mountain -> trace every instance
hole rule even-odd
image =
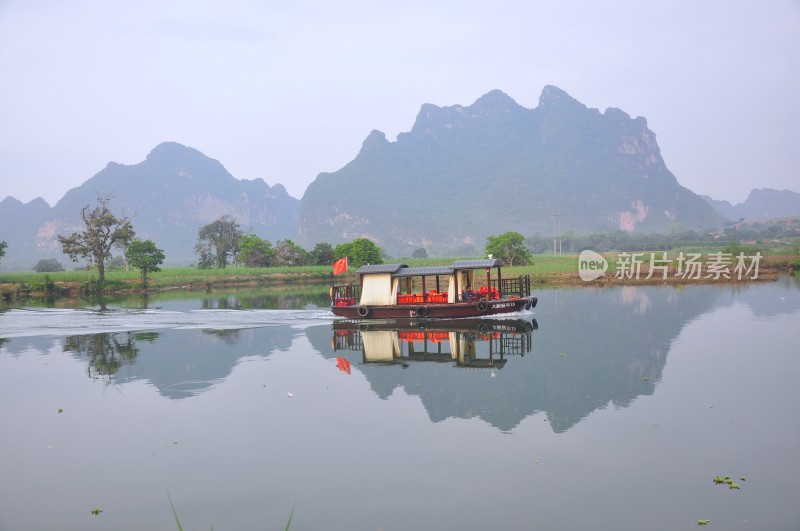
[[[751,220],[759,220],[773,218],[800,216],[800,193],[787,190],[778,190],[766,188],[752,190],[744,202],[733,206],[729,201],[716,200],[708,196],[700,196],[706,201],[721,215],[730,220],[736,221],[740,219]]]
[[[167,264],[175,265],[188,264],[197,260],[193,250],[199,228],[226,214],[234,216],[245,232],[253,232],[270,241],[286,238],[295,239],[299,212],[299,200],[290,196],[282,185],[269,186],[262,180],[237,180],[217,161],[192,148],[170,142],[157,145],[143,162],[133,165],[111,163],[79,187],[72,189],[51,209],[41,198],[24,205],[12,197],[0,202],[0,226],[14,230],[0,230],[0,239],[9,243],[6,256],[1,262],[4,268],[28,270],[41,258],[58,258],[67,269],[72,264],[62,252],[55,236],[82,230],[80,211],[86,205],[95,205],[98,197],[112,197],[108,204],[115,215],[129,215],[139,238],[152,240],[165,251]]]
[[[335,173],[321,173],[302,196],[299,239],[306,247],[320,241],[336,243],[366,236],[391,253],[407,257],[416,247],[425,247],[435,255],[458,253],[460,249],[483,248],[486,236],[514,230],[526,235],[552,233],[554,211],[560,212],[560,230],[581,233],[619,229],[627,231],[667,232],[673,229],[717,227],[724,220],[701,198],[678,183],[663,161],[655,137],[642,116],[634,119],[619,109],[609,108],[603,113],[585,106],[557,87],[546,86],[535,109],[524,108],[498,89],[488,93],[468,107],[423,105],[410,132],[399,134],[395,142],[388,141],[383,133],[375,130],[366,138],[356,158]]]

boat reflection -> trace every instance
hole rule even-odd
[[[510,356],[523,356],[532,351],[532,331],[538,328],[537,321],[488,319],[482,320],[462,319],[412,323],[387,320],[366,322],[339,321],[333,323],[332,347],[334,351],[361,352],[363,363],[398,364],[405,367],[414,362],[451,363],[458,367],[502,369]]]

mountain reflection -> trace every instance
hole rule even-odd
[[[365,375],[371,393],[385,400],[398,390],[419,398],[432,422],[453,418],[478,418],[503,431],[512,430],[527,417],[542,413],[556,434],[568,430],[597,409],[628,406],[640,396],[653,394],[660,383],[671,345],[690,322],[716,308],[744,303],[754,318],[782,315],[800,310],[800,280],[789,277],[773,283],[657,287],[589,288],[541,291],[535,322],[503,319],[476,321],[466,328],[440,322],[421,328],[400,328],[376,324],[324,324],[295,328],[284,321],[256,328],[225,328],[228,324],[240,325],[235,318],[221,322],[222,328],[166,328],[59,336],[35,335],[0,339],[2,354],[68,352],[87,366],[89,377],[105,377],[111,385],[143,380],[171,400],[193,397],[226,379],[244,357],[269,357],[273,352],[309,349],[327,359],[344,358],[349,369]],[[200,303],[213,308],[281,304],[288,301],[257,298]],[[178,314],[196,310],[200,298],[162,303]],[[149,313],[110,311],[107,318],[134,320]],[[82,313],[57,312],[52,322],[81,317]],[[0,314],[0,325],[11,314]],[[730,326],[748,326],[746,320]],[[30,318],[21,310],[14,315]]]
[[[429,341],[425,355],[417,351],[419,342],[402,342],[400,331],[392,341],[381,339],[383,345],[372,354],[368,330],[360,332],[360,340],[334,330],[332,345],[330,327],[311,327],[305,331],[312,343],[326,359],[344,355],[369,381],[372,391],[382,399],[387,399],[398,389],[420,398],[432,422],[438,422],[450,418],[479,418],[503,431],[511,430],[527,417],[543,412],[555,433],[568,430],[594,411],[608,407],[626,407],[639,396],[652,394],[661,378],[671,344],[686,324],[727,298],[731,293],[730,287],[699,286],[685,289],[665,287],[633,287],[602,289],[552,290],[541,296],[536,312],[537,329],[532,335],[531,349],[508,361],[507,355],[488,355],[489,341],[475,342],[483,354],[473,358],[466,350],[461,364],[451,341],[438,344]],[[477,365],[500,367],[497,361],[507,361],[490,379],[484,371],[460,369]],[[451,363],[413,363],[417,360],[436,360],[442,344],[442,360]]]
[[[91,377],[106,376],[109,383],[118,384],[139,380],[145,380],[155,387],[162,396],[172,399],[181,399],[195,396],[227,378],[240,359],[251,356],[267,356],[276,349],[288,349],[298,332],[290,327],[268,327],[257,329],[203,329],[160,330],[156,332],[133,332],[90,334],[78,336],[69,336],[64,339],[63,350],[82,358],[89,357],[88,373]]]

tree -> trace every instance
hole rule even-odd
[[[195,251],[198,255],[198,262],[197,267],[200,269],[208,269],[214,266],[215,262],[215,257],[211,251],[210,247],[199,247],[199,244],[195,244]]]
[[[418,248],[414,250],[412,254],[412,258],[423,259],[428,258],[427,250],[424,248]]]
[[[4,241],[0,241],[0,259],[2,259],[4,257],[6,248],[7,248],[7,243]]]
[[[309,260],[308,252],[288,238],[284,240],[280,240],[276,243],[275,256],[272,264],[278,266],[297,266],[306,265]]]
[[[124,256],[116,256],[106,262],[106,271],[116,271],[127,270],[128,265],[127,261]]]
[[[162,264],[165,258],[163,250],[157,248],[154,242],[150,240],[138,240],[130,243],[125,253],[126,258],[131,267],[137,269],[141,272],[143,285],[146,287],[147,283],[147,274],[151,272],[156,272],[160,271],[160,264]]]
[[[58,260],[53,258],[54,259],[42,259],[38,261],[34,268],[35,272],[55,272],[64,271],[62,264]]]
[[[254,234],[242,235],[239,241],[239,252],[238,256],[239,262],[244,264],[249,267],[269,267],[272,263],[276,251],[270,242],[261,238]]]
[[[199,257],[198,267],[210,267],[213,263],[219,268],[223,268],[227,265],[229,257],[235,258],[238,248],[239,241],[242,235],[238,222],[231,215],[224,215],[213,222],[198,229],[198,241],[194,248]]]
[[[350,267],[359,267],[366,264],[383,264],[380,248],[370,240],[365,238],[358,238],[350,242],[337,245],[334,251],[334,260],[347,256]]]
[[[334,248],[328,243],[322,242],[317,244],[310,253],[310,259],[313,265],[330,265],[335,261],[334,256]]]
[[[487,237],[486,254],[492,254],[494,258],[498,258],[508,263],[509,266],[513,266],[516,259],[519,265],[524,265],[532,260],[532,256],[529,250],[525,246],[525,239],[520,233],[512,231],[496,236],[491,236]]]
[[[62,245],[62,251],[69,256],[72,261],[76,262],[81,258],[88,260],[90,264],[95,263],[98,268],[98,280],[103,283],[104,279],[106,261],[113,258],[112,248],[125,249],[135,236],[132,225],[128,217],[117,218],[108,207],[109,197],[98,197],[98,205],[93,208],[86,204],[82,209],[81,217],[85,227],[82,233],[75,232],[68,236],[58,235],[57,239]]]

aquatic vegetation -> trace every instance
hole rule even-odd
[[[169,494],[169,492],[167,492],[168,499],[171,507],[172,511],[174,517],[179,531],[183,531],[181,524],[173,503]]]
[[[181,524],[170,495],[167,491],[167,494],[171,509],[176,522],[177,527],[179,531],[183,531]],[[285,531],[289,531],[291,524],[294,512],[294,507],[293,507],[286,525]],[[213,524],[210,527],[211,531],[214,531]],[[101,510],[98,511],[102,512]]]
[[[294,511],[294,507],[293,507],[291,512],[287,523],[285,529],[285,531],[289,531],[291,524],[293,516]]]
[[[708,525],[711,521],[707,519],[700,519],[702,520],[698,520],[697,524],[700,525]]]
[[[95,515],[100,515],[103,511],[104,510],[97,508],[95,508],[91,510],[91,514],[97,516]]]
[[[726,475],[727,476],[715,476],[712,481],[716,484],[723,484],[727,485],[730,489],[735,490],[739,490],[740,488],[739,484],[734,481],[731,477]],[[740,481],[744,481],[746,480],[745,476],[740,476]]]

